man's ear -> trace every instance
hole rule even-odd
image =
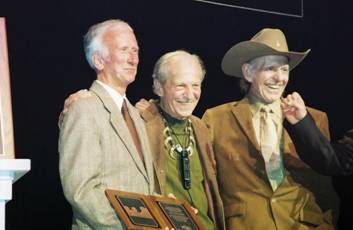
[[[154,93],[160,97],[162,97],[164,94],[162,85],[160,81],[156,79],[154,79],[153,84],[153,89]]]
[[[100,71],[101,70],[104,68],[104,61],[102,57],[99,53],[95,52],[94,52],[92,56],[92,61],[95,68],[95,69]]]
[[[250,73],[250,65],[246,63],[242,65],[242,72],[245,79],[247,81],[251,83],[253,80],[253,78],[251,74]]]

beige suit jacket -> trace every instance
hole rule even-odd
[[[128,102],[128,108],[137,130],[143,150],[145,166],[141,160],[122,115],[111,97],[102,86],[94,82],[90,89],[94,96],[87,98],[81,98],[72,105],[65,116],[60,132],[59,143],[60,160],[59,164],[60,174],[63,190],[66,198],[72,206],[73,214],[73,222],[72,229],[123,229],[119,219],[110,205],[105,195],[105,189],[115,189],[146,194],[152,194],[154,190],[154,175],[148,139],[144,124],[136,109]]]
[[[280,230],[295,229],[309,229],[314,226],[320,229],[332,229],[330,222],[323,212],[333,207],[328,202],[331,198],[329,194],[332,187],[326,179],[316,174],[300,160],[295,150],[294,146],[287,133],[284,133],[283,145],[284,161],[286,172],[284,181],[274,193],[272,190],[265,169],[265,165],[256,136],[251,117],[250,106],[247,97],[242,100],[229,103],[207,110],[203,118],[209,129],[216,157],[218,181],[223,202],[227,229],[276,229]],[[310,108],[309,111],[325,135],[329,135],[327,118],[325,113]],[[316,187],[321,188],[321,195],[314,191]],[[317,199],[322,198],[319,207]]]

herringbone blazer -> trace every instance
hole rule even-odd
[[[144,124],[136,109],[128,102],[128,110],[135,124],[142,146],[145,164],[141,160],[131,137],[127,126],[121,113],[111,97],[103,87],[94,81],[90,89],[93,96],[86,98],[81,98],[71,106],[64,119],[61,127],[59,140],[60,166],[60,176],[64,193],[66,198],[72,206],[73,214],[73,229],[121,229],[122,227],[118,217],[110,205],[105,195],[105,189],[115,189],[146,194],[152,194],[154,190],[154,175],[148,139]]]

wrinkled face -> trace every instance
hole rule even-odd
[[[106,32],[103,37],[103,43],[107,49],[108,53],[103,58],[104,65],[103,69],[104,75],[108,77],[108,81],[113,81],[119,85],[125,87],[135,80],[136,73],[139,60],[138,54],[139,48],[134,34],[130,27],[126,25],[121,25],[119,28],[112,30]]]
[[[169,63],[165,64],[167,69],[168,75],[169,76],[164,84],[161,84],[159,96],[161,101],[161,106],[163,110],[173,117],[181,120],[191,116],[199,100],[201,93],[201,87],[202,79],[203,75],[201,67],[197,60],[194,58],[176,57],[174,61],[169,61]]]
[[[252,74],[245,74],[244,76],[251,84],[249,93],[257,98],[264,103],[271,103],[281,98],[289,79],[289,67],[288,62],[286,57],[280,56],[266,56],[255,59],[255,68]],[[248,65],[247,63],[243,65]]]

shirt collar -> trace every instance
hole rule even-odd
[[[127,100],[125,93],[124,95],[119,94],[118,92],[108,85],[102,82],[103,81],[96,80],[96,82],[100,84],[108,93],[112,98],[115,103],[118,107],[119,111],[123,110],[122,109],[122,105],[125,98]]]
[[[250,108],[252,115],[253,116],[257,115],[265,104],[261,102],[255,97],[252,95],[248,94],[247,96],[249,100],[250,104]],[[281,120],[282,118],[282,111],[280,105],[281,100],[277,100],[272,103],[268,104],[266,104],[277,117]]]

